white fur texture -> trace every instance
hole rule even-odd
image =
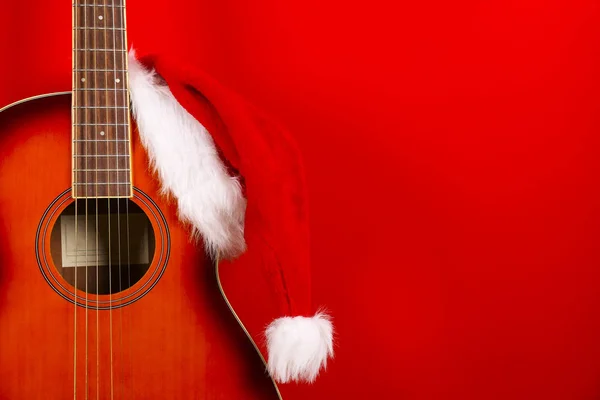
[[[326,367],[328,358],[333,356],[333,327],[328,314],[318,313],[311,318],[303,317],[284,317],[276,319],[268,326],[266,331],[268,358],[267,366],[270,374],[277,382],[284,383],[292,381],[313,383],[321,369]]]
[[[244,228],[244,217],[246,205],[238,179],[229,175],[224,164],[219,157],[213,139],[204,127],[178,103],[168,87],[160,82],[154,71],[147,70],[138,62],[133,51],[129,54],[129,84],[133,111],[140,133],[141,141],[148,153],[151,163],[161,182],[163,193],[172,195],[177,200],[179,219],[192,225],[195,236],[200,235],[204,240],[207,250],[214,256],[225,258],[233,258],[245,251]]]

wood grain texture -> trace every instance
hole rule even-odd
[[[43,278],[35,258],[36,230],[43,214],[53,200],[70,185],[70,96],[61,96],[22,104],[0,114],[0,248],[0,399],[21,400],[73,398],[74,343],[77,349],[77,399],[98,399],[277,399],[275,387],[264,371],[264,364],[228,309],[218,290],[212,265],[204,256],[202,249],[189,241],[188,231],[178,223],[174,207],[157,195],[158,185],[148,172],[146,156],[135,134],[133,144],[135,185],[153,198],[165,216],[170,230],[171,246],[170,258],[165,273],[152,291],[135,303],[112,312],[112,335],[110,311],[88,310],[86,335],[86,309],[77,308],[76,332],[74,328],[75,307],[56,293]]]

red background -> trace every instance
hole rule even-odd
[[[373,398],[428,399],[591,399],[600,398],[600,179],[600,2],[589,0],[550,0],[397,2],[380,0],[352,4],[338,0],[168,1],[128,0],[129,38],[136,47],[184,54],[228,85],[271,113],[295,134],[305,157],[311,196],[314,300],[332,311],[338,331],[337,357],[315,385],[296,388],[290,399]],[[0,104],[42,92],[70,90],[70,1],[5,1],[0,16]]]

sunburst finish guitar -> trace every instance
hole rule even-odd
[[[150,173],[144,150],[138,141],[130,117],[128,90],[125,0],[76,0],[73,9],[73,87],[70,93],[43,95],[4,107],[0,113],[0,367],[0,399],[12,400],[57,399],[280,399],[275,383],[266,375],[264,361],[231,308],[219,284],[217,263],[206,256],[202,247],[189,239],[189,231],[178,222],[174,206],[158,195],[158,183]]]

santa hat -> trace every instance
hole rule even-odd
[[[271,120],[234,93],[226,89],[201,70],[169,57],[153,55],[138,58],[132,51],[129,58],[129,82],[133,110],[141,139],[161,183],[163,191],[175,199],[180,219],[191,226],[195,234],[203,239],[206,249],[219,260],[220,280],[230,303],[267,362],[268,371],[277,382],[303,381],[313,382],[333,354],[333,328],[329,315],[311,308],[307,204],[303,171],[298,151],[291,137]]]

